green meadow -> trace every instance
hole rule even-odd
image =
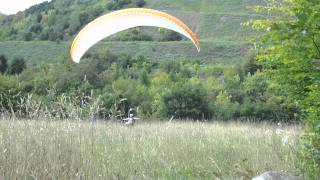
[[[37,120],[1,120],[0,125],[0,176],[10,179],[22,179],[26,178],[33,179],[249,179],[268,170],[284,170],[292,174],[298,174],[300,163],[297,152],[301,146],[300,138],[301,134],[301,127],[292,125],[283,127],[267,124],[238,123],[234,122],[227,123],[179,122],[167,122],[139,123],[133,127],[127,127],[117,123],[103,122],[96,121],[92,122],[82,122],[69,120],[63,121]],[[279,133],[279,128],[283,128],[283,132]]]

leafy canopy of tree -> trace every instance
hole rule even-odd
[[[17,58],[14,58],[10,65],[8,72],[8,73],[12,75],[15,74],[19,74],[26,68],[26,64],[24,59],[20,57],[15,57]]]
[[[209,119],[211,118],[211,114],[209,106],[209,102],[207,98],[206,92],[203,88],[195,86],[189,85],[185,85],[177,87],[163,97],[163,105],[164,103],[163,114],[166,116],[172,116],[178,118],[185,119],[189,118],[194,119]]]
[[[4,55],[0,55],[0,73],[3,74],[7,71],[8,65],[8,63],[6,57]]]
[[[291,0],[277,1],[273,0],[266,7],[257,7],[258,12],[270,15],[267,19],[253,21],[252,26],[255,29],[264,33],[255,41],[258,52],[258,59],[272,79],[278,88],[287,93],[287,97],[289,98],[301,107],[303,112],[302,117],[306,125],[306,135],[304,136],[305,144],[305,150],[303,153],[306,167],[304,169],[308,171],[310,179],[320,179],[320,86],[320,67],[320,4],[319,0]]]

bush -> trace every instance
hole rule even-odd
[[[121,9],[125,6],[131,3],[131,0],[112,0],[112,1],[108,3],[107,8],[109,10],[116,10]]]
[[[8,67],[7,60],[5,56],[4,55],[0,55],[0,73],[3,74],[5,73]]]
[[[151,41],[153,40],[151,36],[142,32],[140,28],[132,28],[132,29],[125,31],[121,33],[116,36],[111,40],[124,41]]]
[[[26,68],[26,64],[24,59],[20,57],[15,57],[17,58],[14,58],[10,66],[9,70],[9,74],[13,75],[14,74],[19,74]]]
[[[255,56],[251,53],[250,52],[248,56],[245,60],[243,65],[243,69],[245,74],[249,74],[250,73],[252,75],[257,72],[257,71],[262,69],[262,66],[257,63],[257,60]]]
[[[161,28],[160,31],[161,36],[160,41],[180,41],[182,40],[182,36],[178,33],[174,31],[168,30]]]
[[[144,7],[146,3],[144,0],[137,0],[139,1],[135,1],[134,4],[138,7]]]
[[[239,113],[240,105],[236,102],[231,102],[231,100],[232,96],[230,95],[225,91],[221,91],[217,97],[216,97],[214,113],[217,118],[226,120],[233,119],[237,117],[239,117],[240,111]]]
[[[175,117],[180,119],[189,118],[196,120],[199,119],[207,119],[211,118],[211,115],[209,107],[209,103],[207,99],[207,94],[205,90],[201,87],[192,86],[188,85],[183,85],[185,86],[179,87],[177,88],[164,95],[163,100],[163,114],[167,117],[175,116]]]
[[[4,76],[0,75],[0,112],[3,113],[10,113],[10,114],[15,112],[18,110],[19,106],[20,97],[22,96],[20,91],[19,84],[17,81],[18,80],[14,77],[8,76]]]

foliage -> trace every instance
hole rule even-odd
[[[318,0],[287,0],[283,2],[272,1],[265,7],[257,7],[257,11],[270,14],[270,18],[253,21],[252,26],[255,29],[263,32],[256,42],[258,50],[258,59],[273,79],[278,82],[282,89],[287,92],[287,97],[296,102],[301,107],[305,115],[303,118],[306,125],[306,130],[305,141],[306,145],[303,155],[306,167],[305,168],[309,173],[309,179],[320,179],[320,148],[319,144],[320,134],[319,128],[320,120],[319,111],[320,107],[317,101],[319,98],[319,88],[318,88],[320,73],[318,66],[320,57],[320,33],[319,29],[320,15],[320,5]]]
[[[107,4],[107,9],[110,10],[116,10],[121,9],[125,6],[131,3],[131,0],[113,0]]]
[[[178,62],[174,61],[154,62],[139,54],[135,55],[123,54],[119,56],[105,50],[97,50],[86,55],[80,64],[73,64],[62,56],[60,63],[48,64],[32,64],[17,77],[20,87],[16,89],[22,93],[20,100],[31,102],[22,109],[36,109],[39,114],[46,114],[51,117],[64,118],[72,117],[77,118],[95,117],[103,119],[114,117],[116,112],[114,103],[121,99],[126,99],[126,109],[131,107],[137,109],[137,113],[141,116],[170,117],[196,119],[208,119],[212,118],[228,120],[233,119],[249,119],[253,121],[292,121],[296,120],[295,114],[300,113],[291,101],[286,100],[283,92],[277,90],[275,84],[272,89],[267,75],[259,71],[254,74],[243,75],[243,65],[234,66],[209,64],[205,66],[200,65],[196,62],[187,60]],[[20,109],[13,109],[13,112],[20,112]],[[9,111],[5,107],[2,111]],[[98,108],[93,111],[93,107]],[[79,116],[74,114],[78,112]],[[41,108],[37,107],[42,104]]]
[[[194,86],[186,85],[181,86],[174,89],[168,93],[164,95],[163,99],[164,103],[163,102],[164,105],[163,112],[165,116],[174,116],[175,118],[182,119],[188,118],[195,119],[209,119],[211,116],[209,107],[209,103],[206,96],[206,93],[202,88]]]
[[[1,114],[7,112],[10,116],[14,116],[16,111],[19,109],[19,105],[20,97],[23,96],[21,93],[19,85],[17,79],[14,77],[0,75],[0,112]]]
[[[122,32],[114,36],[116,37],[110,39],[113,41],[151,41],[154,39],[151,36],[143,32],[142,32],[141,28],[137,27],[138,28],[133,28],[129,30]]]
[[[250,53],[248,54],[246,59],[244,60],[246,60],[243,65],[244,72],[245,74],[249,74],[250,73],[252,75],[257,72],[257,71],[262,69],[262,66],[257,63],[256,55],[252,53],[248,52]]]
[[[257,18],[257,15],[246,7],[264,3],[258,0],[250,1],[243,3],[237,0],[219,1],[205,0],[201,0],[201,2],[180,0],[173,1],[167,0],[131,0],[131,3],[123,6],[122,8],[137,7],[145,7],[163,10],[176,15],[184,21],[191,29],[195,30],[201,39],[210,40],[214,40],[215,43],[223,41],[240,43],[247,40],[247,35],[253,32],[244,28],[239,28],[239,24],[244,21]],[[25,11],[18,14],[7,16],[0,18],[0,41],[9,40],[22,40],[22,35],[23,31],[29,31],[30,27],[38,23],[41,24],[42,31],[37,33],[32,33],[32,40],[49,40],[48,35],[53,34],[49,41],[58,41],[71,40],[74,36],[85,24],[97,17],[108,12],[108,4],[117,1],[109,0],[54,0],[37,5],[30,8]],[[152,34],[153,39],[159,40],[159,32],[155,29],[148,29],[145,34]]]
[[[166,29],[160,28],[160,34],[161,36],[160,41],[178,41],[182,40],[182,36],[178,33],[174,31],[171,31]]]
[[[0,73],[3,74],[7,71],[8,65],[7,59],[4,55],[0,55]]]
[[[239,117],[239,111],[240,107],[239,103],[232,103],[231,98],[233,96],[229,95],[226,91],[221,91],[216,98],[215,105],[214,103],[215,110],[214,110],[216,118],[219,119],[226,119],[224,120],[234,119],[238,117]]]
[[[146,3],[142,0],[135,1],[129,0],[114,0],[100,1],[96,0],[90,1],[84,1],[76,0],[78,1],[64,0],[53,0],[55,1],[46,2],[33,6],[25,11],[14,15],[6,16],[0,19],[1,28],[0,33],[0,40],[18,40],[22,41],[43,40],[56,41],[69,40],[83,27],[89,22],[109,10],[115,10],[127,7],[143,7]],[[146,38],[141,35],[141,38]]]
[[[25,60],[21,57],[17,57],[13,59],[11,63],[9,68],[8,73],[12,75],[15,74],[20,74],[26,67],[26,65]]]

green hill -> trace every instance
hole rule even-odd
[[[207,41],[201,43],[202,49],[200,53],[197,52],[192,43],[188,41],[174,42],[140,42],[102,42],[93,47],[90,51],[93,52],[97,50],[108,50],[116,54],[121,54],[126,53],[133,54],[141,54],[153,61],[180,60],[196,60],[200,62],[230,64],[237,63],[241,63],[249,47],[249,44],[245,42],[217,42]],[[68,50],[70,46],[70,42],[62,42],[60,43],[43,41],[19,42],[12,41],[10,42],[0,42],[0,54],[5,54],[10,60],[17,56],[24,57],[29,63],[44,62],[52,62],[64,58],[69,58]]]
[[[134,7],[144,7],[157,9],[168,12],[180,18],[194,30],[199,36],[202,42],[202,52],[199,54],[192,52],[191,43],[186,41],[176,42],[115,42],[108,39],[103,42],[98,44],[96,48],[107,48],[117,53],[140,53],[151,59],[157,60],[180,59],[192,58],[203,62],[226,63],[233,63],[241,61],[246,53],[248,46],[247,39],[252,32],[246,28],[242,27],[240,24],[250,19],[258,17],[252,10],[253,6],[258,4],[259,0],[177,0],[173,1],[169,0],[100,0],[52,0],[32,7],[15,15],[0,17],[0,42],[0,53],[4,53],[7,57],[20,56],[24,56],[30,62],[36,62],[40,61],[49,62],[59,58],[68,56],[68,49],[70,42],[83,26],[98,16],[116,9]],[[149,34],[155,41],[159,35],[159,32],[157,28],[141,28],[142,34]],[[129,34],[132,32],[128,31],[116,36],[121,36],[125,33]]]
[[[94,0],[90,1],[78,0],[71,1],[55,0],[50,2],[46,2],[32,7],[21,13],[9,16],[0,21],[2,27],[0,31],[0,40],[53,40],[69,40],[85,25],[90,21],[100,15],[119,8],[138,7],[137,2],[142,2],[135,0],[118,0],[120,3],[115,7],[110,7],[113,1],[109,0]],[[231,0],[225,1],[219,0],[178,0],[174,1],[164,0],[147,0],[143,7],[153,8],[165,11],[177,16],[186,22],[193,30],[199,34],[200,38],[206,40],[210,39],[224,41],[246,40],[245,36],[248,30],[240,27],[240,23],[256,17],[250,7],[256,5],[258,1],[256,0],[249,1],[245,0]]]

